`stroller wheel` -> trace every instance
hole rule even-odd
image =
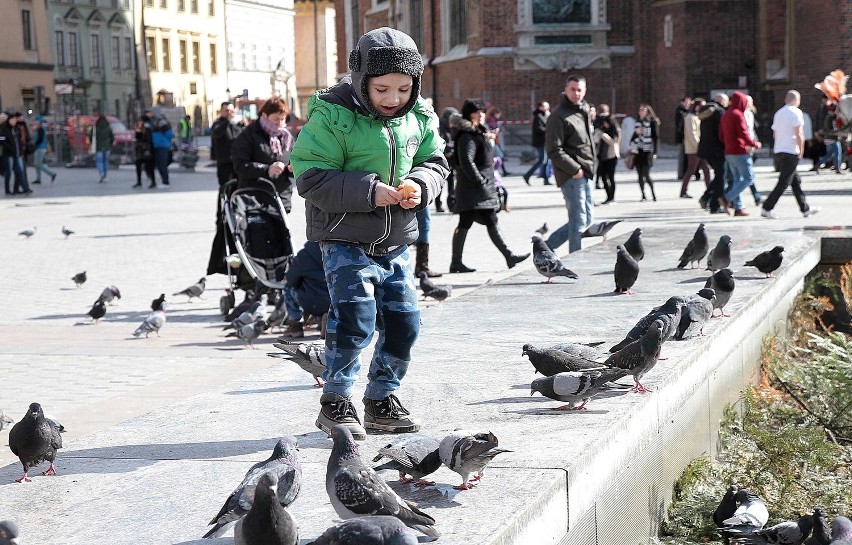
[[[234,296],[232,292],[227,295],[220,297],[219,306],[220,313],[223,315],[227,315],[231,310],[234,306],[235,301]]]

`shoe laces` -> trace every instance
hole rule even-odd
[[[334,421],[341,421],[348,418],[353,418],[357,421],[359,421],[356,409],[355,408],[350,399],[346,398],[336,402],[328,403],[330,416]]]
[[[388,397],[382,400],[377,400],[374,402],[378,413],[382,413],[382,415],[391,418],[398,418],[402,416],[407,416],[411,413],[404,408],[401,403],[395,395],[391,394]]]

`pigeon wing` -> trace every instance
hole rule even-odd
[[[358,515],[397,515],[400,510],[400,499],[374,471],[363,469],[356,472],[344,466],[339,469],[334,478],[334,485],[336,497],[347,509]]]

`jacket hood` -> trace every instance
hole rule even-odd
[[[403,117],[414,107],[420,93],[421,77],[424,67],[422,58],[413,39],[403,32],[387,27],[383,27],[371,31],[361,36],[355,48],[350,52],[348,64],[351,72],[352,83],[360,103],[375,117],[381,119],[391,118],[381,114],[373,106],[369,99],[367,84],[370,77],[385,75],[391,73],[401,73],[411,76],[413,81],[411,97],[408,103],[391,117]]]
[[[450,122],[450,126],[454,129],[459,132],[463,132],[474,133],[483,132],[482,125],[476,126],[469,120],[464,118],[460,115],[452,115]]]
[[[747,97],[744,93],[737,91],[732,94],[730,101],[730,108],[741,111],[745,111],[747,107]]]

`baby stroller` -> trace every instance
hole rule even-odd
[[[237,180],[232,180],[223,185],[219,193],[226,231],[231,237],[226,236],[225,249],[227,274],[231,288],[228,293],[220,299],[220,311],[225,316],[235,305],[234,293],[237,289],[250,290],[282,290],[286,284],[285,275],[294,254],[285,208],[271,181],[262,178],[257,181],[261,187],[237,188]],[[229,237],[236,255],[228,247]]]

